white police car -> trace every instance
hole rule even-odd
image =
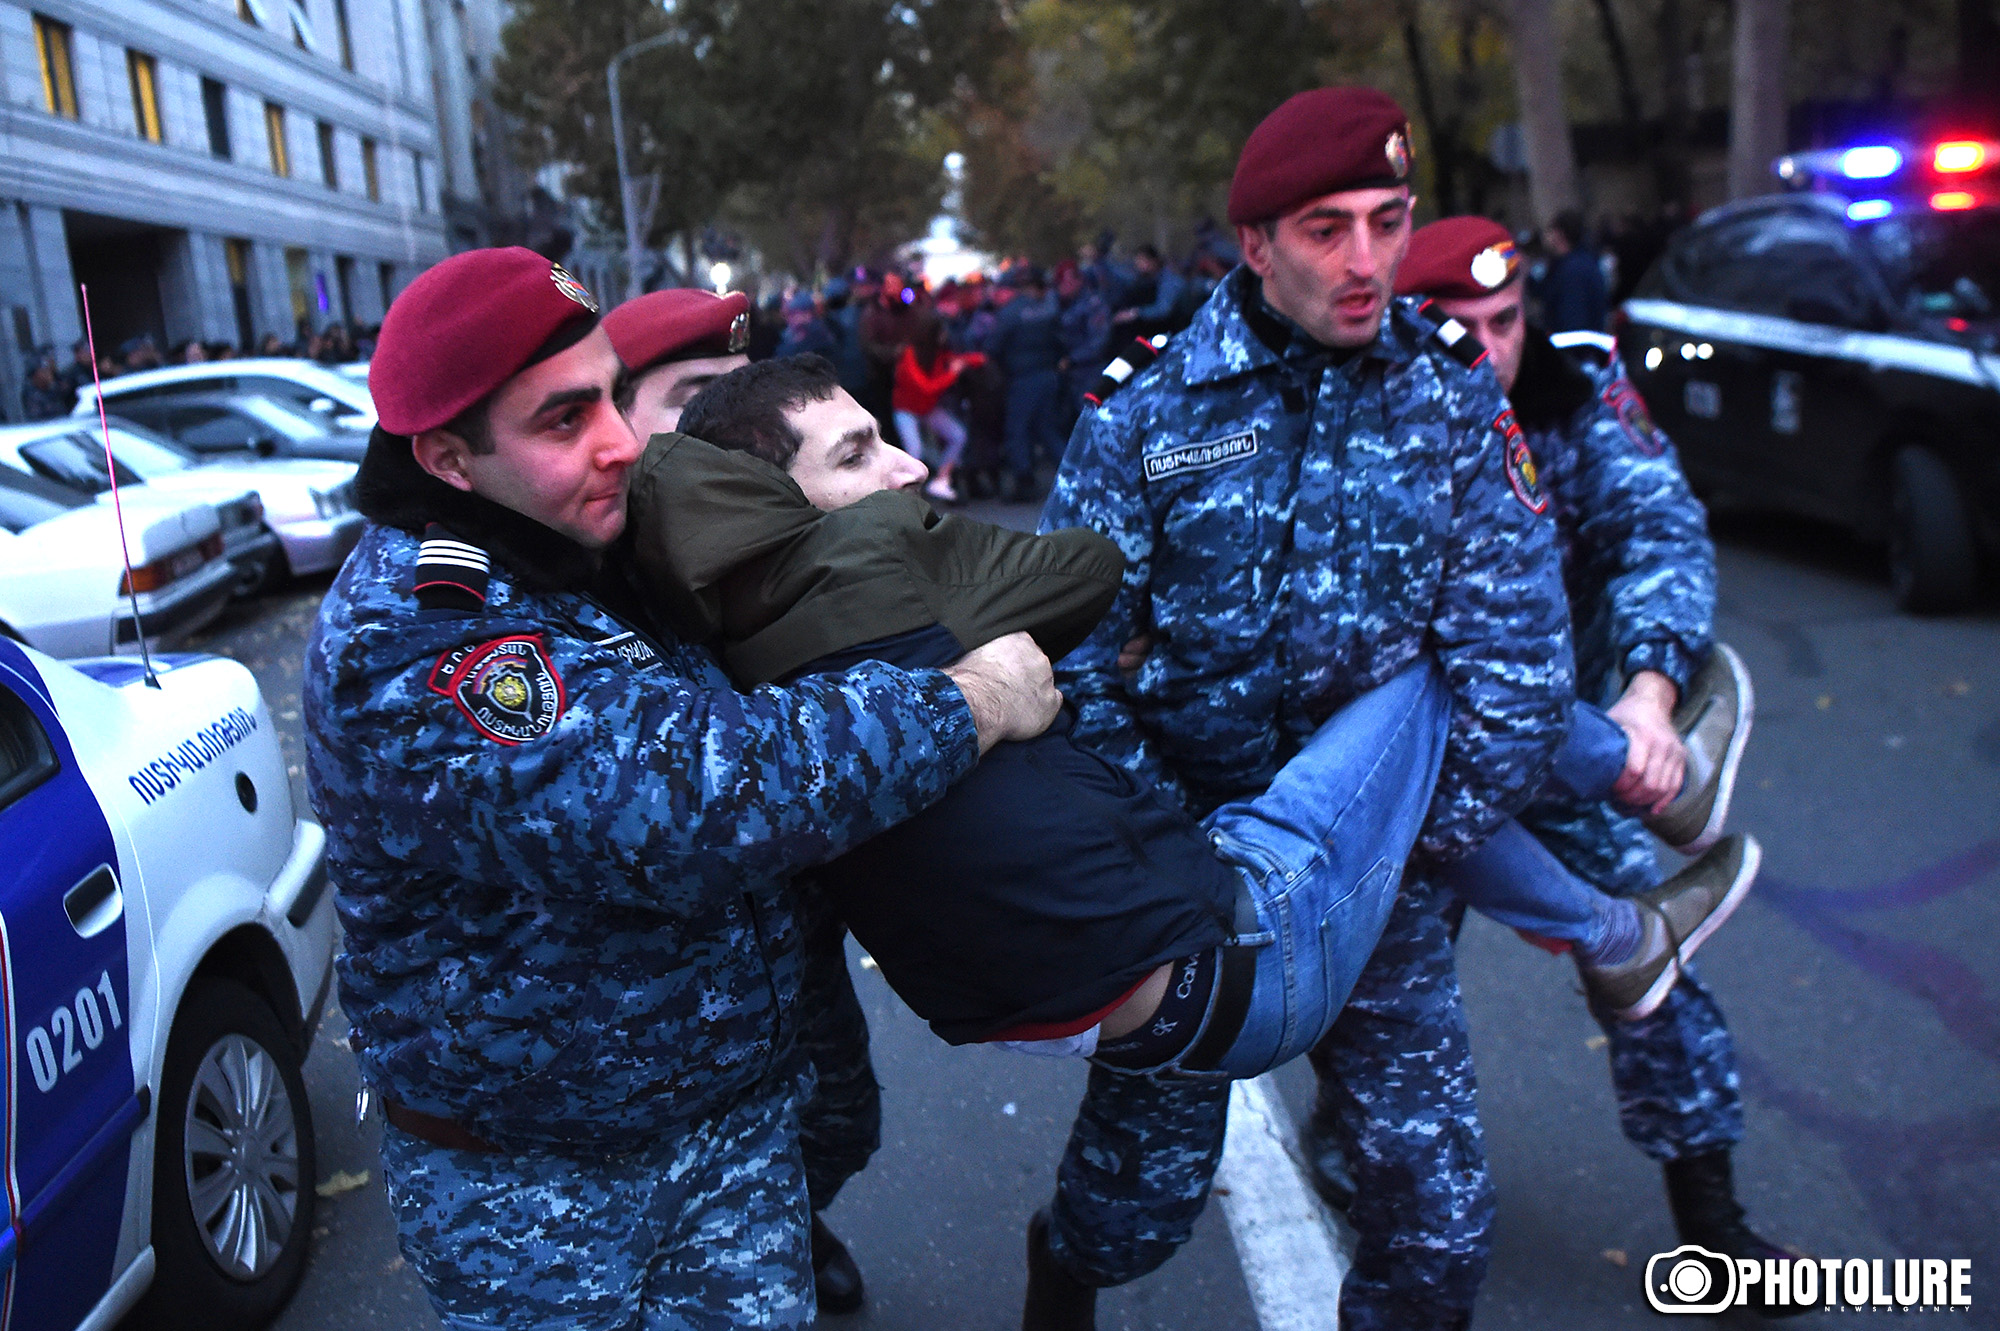
[[[359,376],[296,357],[255,357],[168,367],[117,376],[102,383],[102,393],[109,412],[126,412],[134,404],[168,398],[217,393],[265,398],[364,435],[375,423],[375,410],[367,388],[364,365]],[[96,415],[98,390],[94,385],[82,386],[73,414],[86,417]]]
[[[66,664],[0,639],[0,894],[0,1002],[6,1033],[4,1098],[0,1106],[0,1325],[14,1331],[109,1327],[136,1307],[135,1326],[225,1328],[259,1326],[287,1299],[302,1270],[314,1206],[314,1141],[300,1065],[329,986],[334,929],[318,825],[296,817],[277,734],[251,674],[236,662],[204,657],[164,657],[155,689],[129,657]]]
[[[1887,543],[1899,603],[1911,610],[1952,610],[1974,598],[1982,557],[2000,553],[2000,144],[1957,138],[1927,145],[1876,143],[1779,159],[1778,174],[1806,191],[1725,205],[1681,231],[1620,312],[1619,344],[1630,375],[1678,448],[1691,479],[1712,491],[1838,523]]]

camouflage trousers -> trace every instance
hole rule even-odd
[[[1320,1079],[1316,1117],[1344,1139],[1357,1194],[1347,1216],[1358,1236],[1353,1264],[1343,1284],[1338,1316],[1345,1331],[1447,1331],[1469,1325],[1473,1303],[1487,1266],[1495,1204],[1476,1108],[1476,1088],[1470,1046],[1441,891],[1413,879],[1407,882],[1376,949],[1340,1016],[1309,1056]]]
[[[815,1307],[809,1248],[807,1203],[790,1094],[757,1097],[690,1129],[685,1135],[618,1155],[490,1154],[451,1150],[385,1127],[381,1154],[402,1252],[421,1280],[446,1329],[535,1328],[544,1331],[721,1331],[725,1327],[788,1330],[812,1325]]]
[[[818,1213],[830,1205],[846,1181],[864,1168],[881,1143],[881,1092],[870,1058],[868,1025],[852,983],[845,946],[846,930],[823,893],[807,880],[799,881],[797,896],[801,941],[801,997],[797,1049],[814,1070],[814,1088],[799,1108],[800,1142],[812,1210]]]
[[[1718,1003],[1692,971],[1686,972],[1658,1011],[1640,1022],[1626,1022],[1592,1011],[1608,1038],[1608,1053],[1623,1134],[1651,1159],[1665,1161],[1732,1147],[1743,1137],[1743,1115],[1734,1045]],[[1627,896],[1656,887],[1662,879],[1651,838],[1637,820],[1604,803],[1584,804],[1545,800],[1528,809],[1521,820],[1572,873],[1612,895]]]

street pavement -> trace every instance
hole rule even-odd
[[[1946,619],[1915,620],[1894,611],[1877,557],[1820,528],[1752,515],[1718,518],[1723,578],[1720,629],[1755,672],[1759,705],[1734,823],[1759,835],[1767,853],[1759,886],[1698,962],[1729,1014],[1741,1054],[1749,1135],[1736,1157],[1740,1192],[1760,1232],[1820,1258],[1971,1258],[1974,1308],[1949,1314],[1955,1327],[2000,1328],[2000,935],[2000,605]],[[1675,1246],[1657,1169],[1620,1137],[1600,1033],[1585,1013],[1571,968],[1475,916],[1458,950],[1479,1070],[1486,1143],[1500,1197],[1493,1260],[1476,1319],[1481,1328],[1619,1328],[1653,1321],[1640,1290],[1646,1258]],[[867,1331],[1018,1326],[1024,1220],[1045,1197],[1084,1076],[1081,1065],[942,1046],[864,965],[856,970],[887,1095],[883,1150],[828,1213],[867,1273],[869,1309],[825,1324]],[[374,1150],[380,1123],[353,1124],[354,1075],[337,1009],[319,1031],[306,1072],[318,1131],[321,1191],[311,1266],[279,1328],[431,1328],[438,1324],[397,1251]],[[1221,1206],[1210,1206],[1190,1247],[1155,1275],[1103,1298],[1100,1326],[1194,1331],[1257,1325]],[[207,643],[256,669],[296,767],[299,651],[324,580],[237,611]],[[1296,1064],[1271,1078],[1296,1119],[1310,1103],[1310,1072]],[[1029,510],[991,508],[978,515],[1023,525]],[[1848,1314],[1833,1311],[1791,1323],[1826,1326]]]

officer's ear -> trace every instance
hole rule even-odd
[[[421,432],[413,437],[411,443],[414,459],[423,470],[454,488],[467,492],[473,491],[468,462],[472,452],[468,442],[452,431],[440,428]]]

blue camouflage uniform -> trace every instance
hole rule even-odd
[[[1080,423],[1043,519],[1045,529],[1087,524],[1116,540],[1128,560],[1122,593],[1088,642],[1060,664],[1059,679],[1091,744],[1184,799],[1195,814],[1258,791],[1327,715],[1429,651],[1443,664],[1455,699],[1449,744],[1420,851],[1447,857],[1473,847],[1533,794],[1562,735],[1573,696],[1567,622],[1546,502],[1505,427],[1506,406],[1490,376],[1455,361],[1407,302],[1391,304],[1376,342],[1350,356],[1333,356],[1263,304],[1255,277],[1239,267],[1152,367]],[[1438,1291],[1443,1308],[1478,1284],[1492,1209],[1474,1109],[1472,1073],[1448,934],[1428,893],[1404,893],[1334,1038],[1408,1053],[1407,1075],[1375,1096],[1357,1124],[1377,1190],[1418,1190],[1437,1198],[1435,1229],[1418,1235],[1366,1231],[1340,1307],[1344,1326],[1449,1324],[1428,1305],[1393,1323],[1388,1274]],[[1226,1085],[1151,1082],[1097,1068],[1059,1173],[1049,1250],[1073,1276],[1095,1286],[1121,1283],[1158,1266],[1187,1235],[1220,1156]],[[1129,681],[1116,668],[1119,646],[1141,631],[1154,635],[1154,649]]]
[[[1688,488],[1670,441],[1655,427],[1617,356],[1577,347],[1563,364],[1526,362],[1550,380],[1567,368],[1587,397],[1564,414],[1561,400],[1543,409],[1516,386],[1524,428],[1552,501],[1575,634],[1580,696],[1609,703],[1638,670],[1657,670],[1683,689],[1710,649],[1716,594],[1715,558],[1703,508]],[[1597,1013],[1605,1033],[1623,1130],[1651,1158],[1664,1161],[1731,1147],[1742,1138],[1743,1124],[1734,1047],[1716,1000],[1694,975],[1685,973],[1658,1012],[1639,1022],[1624,1022]],[[1662,880],[1651,837],[1638,819],[1613,805],[1542,799],[1525,811],[1522,820],[1577,876],[1611,894],[1628,895],[1656,888]]]
[[[741,696],[705,651],[610,612],[592,577],[555,575],[497,551],[484,614],[421,608],[411,592],[420,543],[403,529],[372,523],[323,602],[303,671],[309,790],[329,837],[327,862],[347,943],[337,968],[362,1078],[401,1108],[448,1121],[498,1150],[459,1150],[386,1129],[383,1158],[403,1248],[449,1325],[616,1327],[806,1326],[813,1317],[805,1185],[793,1112],[804,1073],[796,1049],[799,938],[789,879],[923,807],[976,762],[977,738],[964,698],[943,674],[871,665]],[[529,527],[572,568],[580,551],[544,529],[488,504],[500,529]]]

